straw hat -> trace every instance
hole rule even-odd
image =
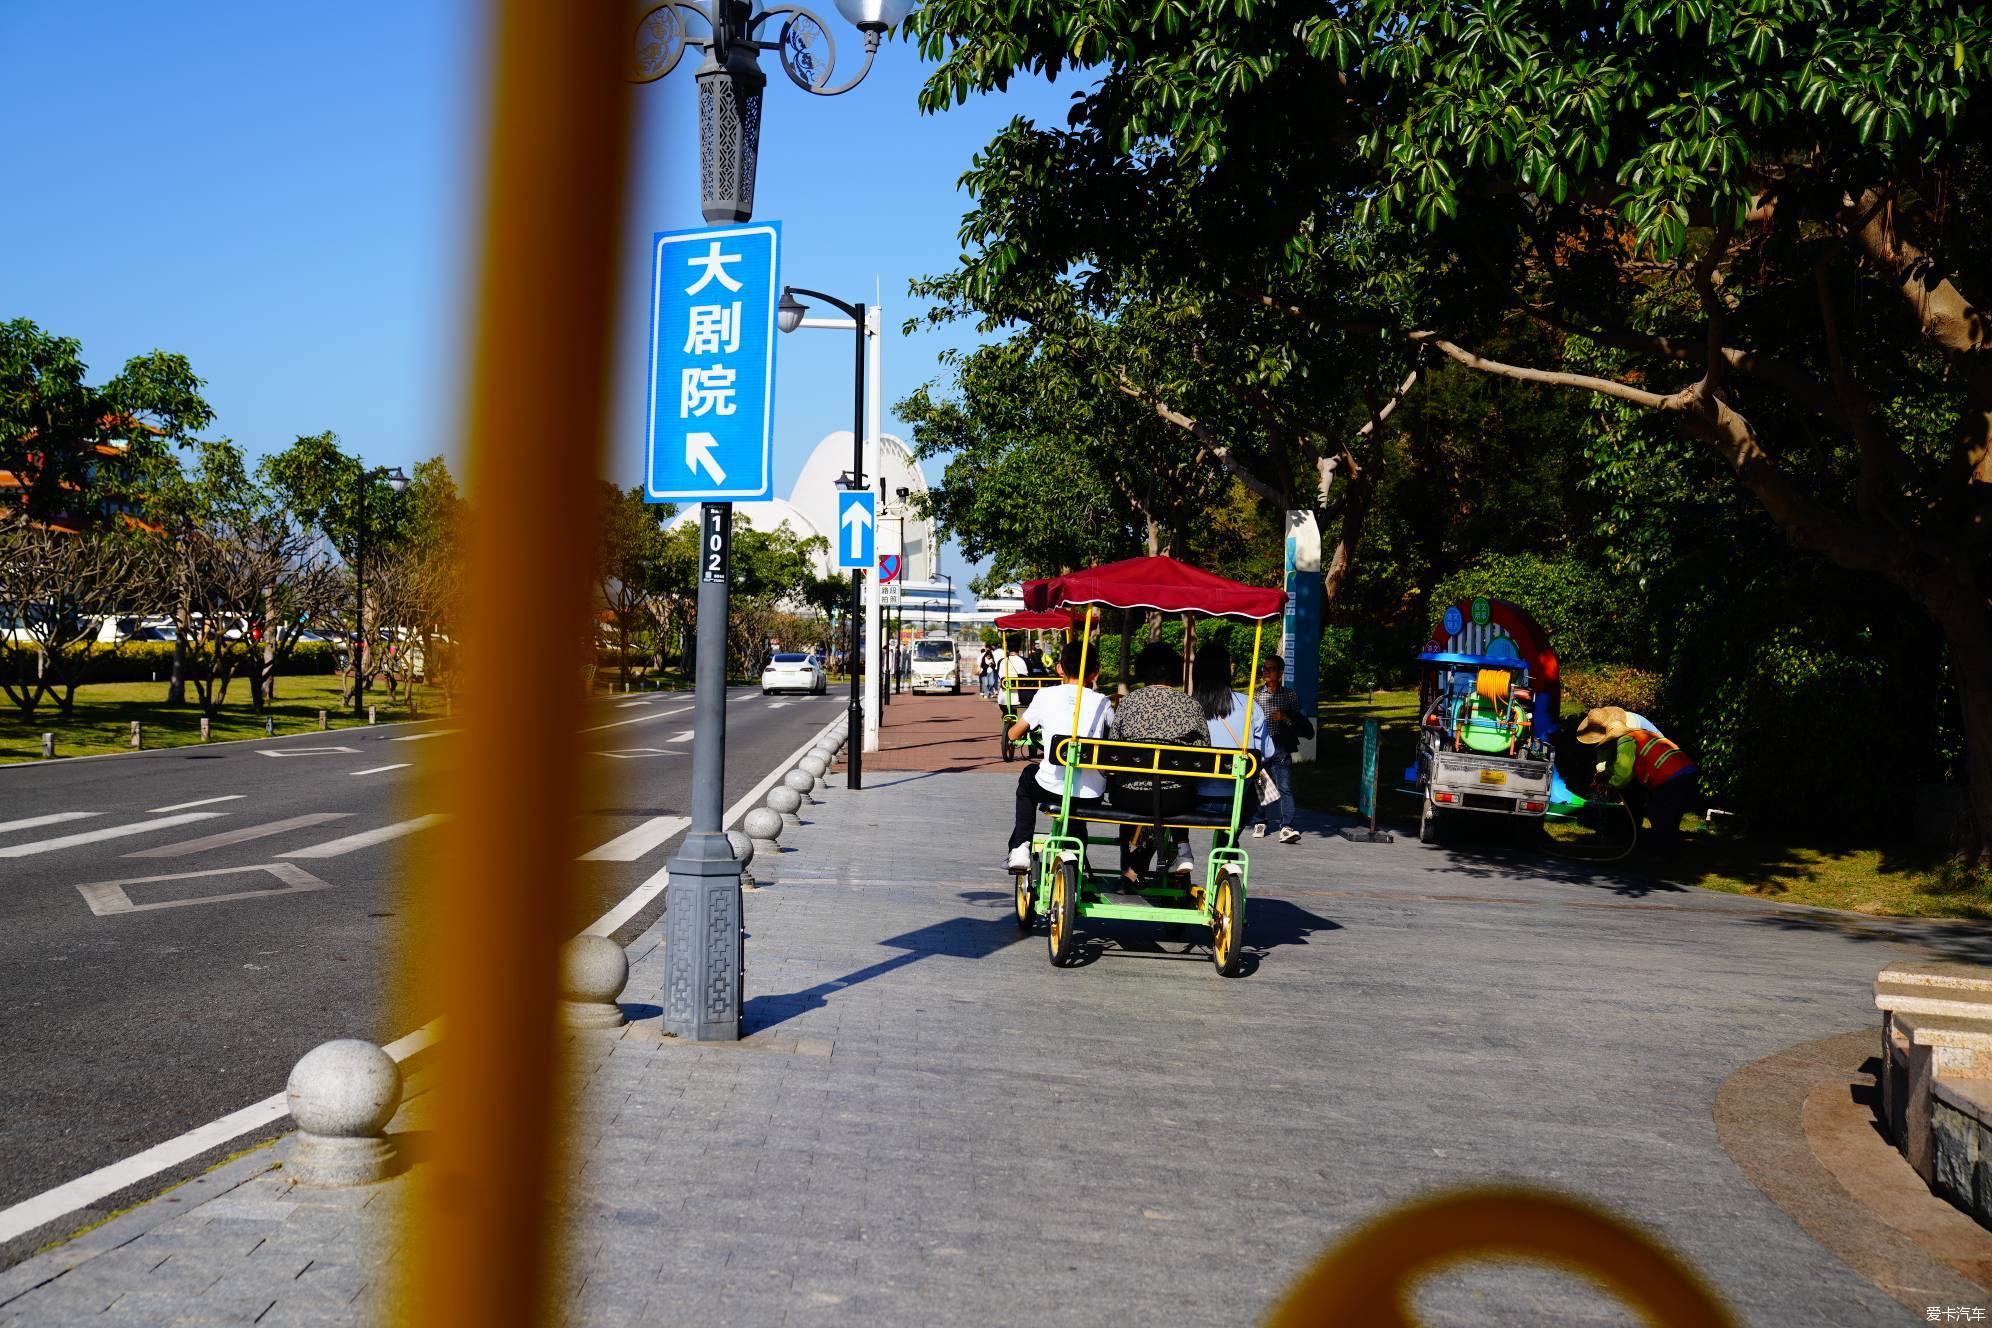
[[[1575,737],[1579,743],[1594,745],[1617,739],[1628,731],[1627,713],[1622,707],[1608,706],[1593,709],[1586,714],[1577,727]]]

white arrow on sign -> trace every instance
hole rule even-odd
[[[873,524],[871,513],[864,503],[852,503],[846,509],[841,522],[849,534],[849,558],[853,560],[860,559],[863,552],[864,530]]]
[[[726,473],[713,456],[713,450],[719,444],[712,434],[704,432],[691,432],[686,435],[685,462],[687,469],[695,472],[703,467],[714,484],[725,484]]]

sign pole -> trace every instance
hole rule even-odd
[[[664,1026],[667,1033],[700,1041],[738,1041],[740,1034],[740,946],[712,946],[711,938],[741,935],[742,909],[740,871],[723,828],[728,616],[732,503],[711,501],[702,505],[695,672],[695,740],[692,756],[691,827],[668,866],[666,897],[666,965]]]
[[[853,790],[862,790],[862,760],[864,748],[863,655],[856,647],[857,624],[864,613],[864,574],[859,567],[851,569],[851,605],[852,645],[848,660],[851,671],[846,733],[847,787]],[[854,318],[855,340],[855,377],[853,419],[853,467],[851,491],[863,491],[867,484],[864,466],[863,428],[866,397],[866,359],[868,323],[861,303],[858,317]],[[845,538],[840,512],[840,525],[834,537],[841,543]]]

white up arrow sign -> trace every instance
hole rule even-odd
[[[861,503],[852,503],[844,512],[842,523],[848,535],[849,559],[862,565],[865,541],[865,532],[873,523],[873,518],[867,506]]]
[[[694,473],[701,468],[705,470],[714,484],[725,484],[726,473],[713,457],[713,449],[719,444],[714,436],[706,432],[691,432],[686,435],[685,450],[685,466]]]

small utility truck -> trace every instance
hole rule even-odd
[[[1415,763],[1404,775],[1421,802],[1420,841],[1436,843],[1447,828],[1470,817],[1507,819],[1517,842],[1533,842],[1550,804],[1554,762],[1551,748],[1560,693],[1555,654],[1541,628],[1523,609],[1505,601],[1477,597],[1448,607],[1419,657],[1421,669],[1419,741]]]

